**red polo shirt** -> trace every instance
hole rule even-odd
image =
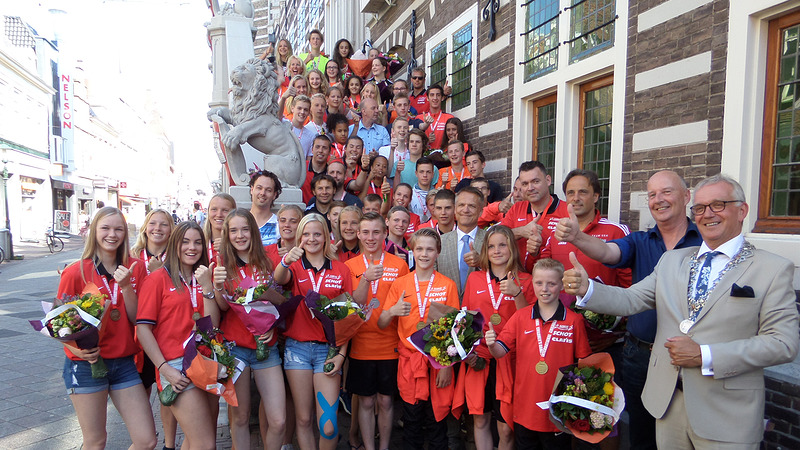
[[[541,215],[537,215],[532,208],[529,201],[516,202],[499,223],[513,229],[526,225],[535,220],[546,229],[554,231],[559,220],[563,217],[568,217],[567,203],[560,200],[556,195],[551,195],[550,202]],[[517,242],[521,258],[523,259],[525,270],[530,273],[534,264],[535,258],[527,253],[527,239],[521,238]]]

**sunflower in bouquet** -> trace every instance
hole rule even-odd
[[[44,324],[51,337],[64,341],[73,341],[78,348],[85,349],[94,347],[99,344],[99,329],[105,309],[105,301],[107,296],[98,292],[88,292],[78,296],[65,296],[53,304],[53,310],[46,317]],[[104,378],[108,372],[107,367],[102,357],[98,358],[91,366],[92,378]],[[61,311],[52,317],[48,317],[57,311]]]
[[[579,367],[575,365],[562,371],[563,377],[556,390],[556,395],[582,399],[607,408],[614,408],[615,388],[613,381],[613,374],[604,371],[599,368],[590,366]],[[614,423],[614,417],[599,411],[567,402],[559,402],[551,405],[552,413],[568,427],[577,431],[591,434],[611,431]]]
[[[221,364],[225,369],[224,376],[221,371],[218,379],[224,379],[232,376],[236,369],[237,362],[231,351],[236,342],[226,341],[223,338],[223,332],[217,328],[212,328],[210,331],[198,330],[195,337],[197,352],[206,357],[214,360]]]
[[[472,348],[482,337],[480,328],[472,326],[477,316],[457,310],[449,313],[433,321],[426,327],[423,337],[425,343],[423,351],[444,368],[463,359],[462,352],[468,353]],[[455,339],[452,335],[455,331]],[[459,353],[459,347],[463,350]]]

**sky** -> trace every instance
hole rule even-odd
[[[94,92],[100,91],[111,98],[120,97],[133,106],[147,97],[148,89],[162,116],[168,137],[175,145],[175,164],[196,187],[207,187],[210,180],[217,179],[220,166],[214,148],[206,113],[211,95],[212,79],[208,66],[211,56],[204,25],[212,16],[204,0],[23,0],[3,5],[4,14],[19,15],[45,37],[58,37],[61,62],[77,62],[83,68]],[[51,10],[64,11],[55,14]]]

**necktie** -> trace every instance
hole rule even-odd
[[[469,271],[469,267],[464,260],[464,257],[469,251],[470,235],[464,235],[461,240],[463,244],[462,245],[462,249],[460,253],[459,260],[460,284],[462,291],[463,291]]]
[[[705,261],[701,267],[695,293],[695,299],[704,299],[708,290],[709,280],[711,269],[711,263],[714,258],[723,253],[718,251],[714,251],[706,254]]]

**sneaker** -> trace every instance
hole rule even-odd
[[[351,406],[352,394],[348,392],[344,391],[340,391],[339,400],[345,412],[349,415],[351,415]]]

